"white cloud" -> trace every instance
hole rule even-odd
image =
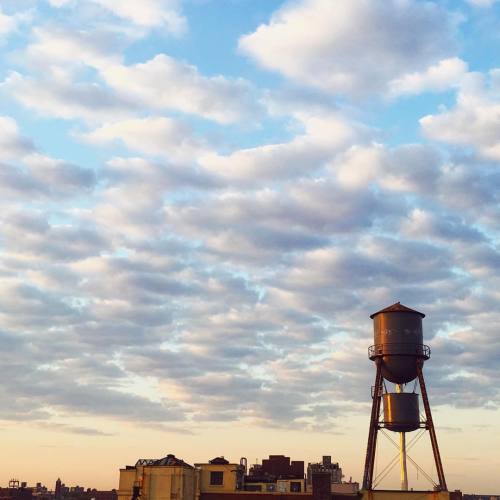
[[[9,16],[3,13],[0,8],[0,35],[4,35],[8,34],[16,29],[17,25],[17,24],[16,20],[14,16]]]
[[[203,151],[201,143],[195,139],[189,127],[180,121],[164,117],[152,117],[141,119],[133,119],[105,124],[91,132],[81,135],[81,138],[90,143],[97,144],[104,144],[119,140],[132,150],[177,161],[187,161]]]
[[[34,28],[33,33],[35,40],[27,46],[24,56],[29,62],[31,66],[37,66],[41,64],[43,71],[47,71],[47,66],[55,65],[60,67],[75,66],[84,64],[91,67],[98,68],[120,63],[122,58],[116,49],[120,46],[115,34],[106,31],[92,30],[70,30],[55,26],[41,28],[39,27]],[[79,55],[75,59],[75,54]]]
[[[32,176],[45,186],[49,192],[55,193],[76,194],[79,192],[87,194],[89,190],[94,187],[95,179],[95,174],[92,170],[69,163],[59,159],[55,159],[39,153],[34,153],[25,157],[24,161],[26,165],[30,167]]]
[[[51,73],[51,78],[34,78],[25,76],[13,71],[0,85],[4,89],[26,107],[37,111],[40,115],[68,119],[81,119],[91,122],[113,118],[130,116],[135,109],[134,103],[121,99],[105,88],[94,82],[72,82],[63,71],[61,75],[56,72]]]
[[[9,117],[0,117],[0,169],[2,196],[16,200],[40,198],[46,200],[50,197],[59,200],[61,196],[65,197],[88,191],[93,188],[95,181],[95,175],[93,171],[44,155],[38,151],[32,141],[22,135],[15,120]]]
[[[207,253],[232,263],[239,263],[246,268],[256,265],[255,272],[267,262],[285,260],[291,255],[299,254],[308,249],[322,247],[328,244],[330,238],[356,233],[363,228],[367,230],[378,217],[383,218],[401,207],[368,189],[346,189],[328,177],[325,178],[302,178],[273,189],[269,187],[243,192],[236,190],[215,191],[203,199],[169,204],[165,209],[166,218],[178,233],[188,238],[202,239]]]
[[[418,144],[410,144],[390,149],[378,144],[367,146],[353,146],[344,154],[336,158],[330,167],[332,172],[336,175],[339,182],[348,189],[357,189],[376,184],[384,190],[400,192],[418,193],[433,192],[440,173],[440,158],[431,148]]]
[[[141,0],[141,2],[134,2],[119,0],[92,0],[104,8],[112,12],[117,16],[123,18],[141,26],[150,27],[165,27],[173,33],[178,34],[182,33],[186,28],[186,21],[179,12],[179,0]]]
[[[22,23],[26,23],[31,21],[33,16],[33,11],[30,10],[20,11],[10,15],[4,13],[0,5],[0,37],[6,37],[16,31]]]
[[[186,187],[196,187],[202,189],[209,189],[219,185],[215,178],[195,167],[191,167],[184,164],[179,165],[163,161],[153,161],[138,157],[116,157],[108,161],[101,174],[101,178],[105,179],[114,186],[132,186],[141,183],[144,188],[147,185],[151,186],[153,190],[161,192]]]
[[[435,65],[428,67],[425,71],[407,74],[389,83],[390,91],[391,95],[396,96],[404,94],[418,94],[427,91],[443,91],[458,85],[468,70],[468,65],[462,60],[458,58],[451,58],[440,61]]]
[[[39,74],[34,78],[13,71],[1,85],[25,106],[35,109],[44,115],[69,119],[80,118],[89,121],[101,120],[106,121],[128,116],[138,109],[148,108],[153,111],[170,110],[198,116],[223,124],[227,124],[254,118],[261,112],[251,85],[243,79],[232,79],[221,76],[207,77],[200,74],[196,67],[176,60],[162,53],[147,62],[129,66],[120,65],[122,57],[118,50],[123,42],[109,31],[71,31],[59,28],[43,29],[36,28],[34,32],[36,40],[26,48],[22,58]],[[106,83],[101,83],[90,77],[88,68],[96,69]],[[78,82],[78,78],[86,79]]]
[[[304,131],[288,142],[258,146],[253,148],[239,150],[227,155],[222,155],[215,153],[210,153],[199,158],[200,164],[212,172],[221,176],[231,182],[251,185],[267,180],[274,181],[290,179],[294,177],[309,175],[321,168],[338,151],[359,139],[362,135],[355,125],[350,123],[339,114],[332,113],[326,114],[308,114],[303,112],[297,114],[297,118]]]
[[[425,238],[439,240],[448,245],[453,244],[453,240],[462,240],[468,243],[473,244],[484,240],[484,236],[479,231],[457,215],[451,214],[443,214],[419,208],[416,208],[412,210],[407,219],[402,221],[401,226],[401,231],[405,236],[415,238]]]
[[[256,105],[251,98],[251,86],[241,78],[232,80],[222,76],[206,77],[200,74],[196,67],[176,60],[164,54],[159,54],[149,61],[131,66],[117,65],[101,69],[102,75],[106,82],[120,94],[135,100],[153,109],[170,109],[200,116],[223,124],[235,122],[254,114]]]
[[[49,4],[53,6],[54,7],[61,7],[74,3],[75,0],[48,0]]]
[[[464,82],[457,97],[457,101],[455,107],[435,115],[428,115],[420,119],[421,126],[425,134],[433,139],[463,146],[475,148],[481,156],[487,159],[496,160],[500,159],[500,90],[494,86],[488,88],[483,76],[478,74],[470,74]],[[495,77],[495,71],[491,75]]]
[[[22,136],[15,120],[9,117],[4,116],[0,116],[0,160],[9,160],[22,158],[34,150],[34,145],[30,140]]]
[[[186,30],[186,21],[180,11],[179,0],[142,0],[139,2],[116,0],[90,0],[93,2],[118,17],[126,20],[136,25],[148,28],[152,28],[163,27],[172,33],[178,35],[182,33]],[[48,0],[51,5],[58,8],[76,5],[78,0]]]
[[[373,0],[351,0],[347,2],[333,2],[329,0],[303,0],[291,3],[274,13],[269,23],[259,26],[256,31],[240,38],[239,48],[267,69],[275,70],[296,81],[336,93],[356,95],[386,90],[388,82],[412,72],[419,72],[436,63],[449,53],[452,19],[434,3],[403,0],[391,0],[380,2]]]
[[[380,146],[375,145],[366,147],[358,146],[354,146],[333,163],[332,168],[336,172],[337,178],[342,185],[348,188],[357,188],[366,186],[373,182],[381,173],[383,163],[384,149]]]
[[[497,0],[465,0],[469,3],[474,6],[481,7],[489,7],[493,5]]]

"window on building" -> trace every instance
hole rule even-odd
[[[297,482],[293,481],[290,484],[290,491],[293,492],[301,492],[301,482]]]
[[[223,483],[223,471],[211,471],[210,474],[210,485],[222,485]]]

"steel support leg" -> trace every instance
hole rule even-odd
[[[376,360],[376,373],[374,390],[370,423],[367,447],[363,481],[363,489],[368,490],[372,490],[376,445],[377,439],[378,425],[380,409],[382,382],[381,361],[378,357]]]
[[[442,464],[439,450],[434,426],[424,378],[422,368],[422,363],[417,363],[417,371],[426,417],[426,423],[430,436],[433,453],[440,487],[442,491],[447,491],[447,487]]]

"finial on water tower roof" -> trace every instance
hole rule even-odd
[[[425,316],[425,314],[405,306],[398,301],[390,306],[387,307],[370,315],[371,320],[372,319],[379,314],[384,313],[397,312],[410,313],[419,314],[423,319]]]

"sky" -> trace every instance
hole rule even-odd
[[[156,458],[172,453],[194,464],[221,455],[236,461],[243,455],[251,462],[280,452],[308,463],[330,453],[352,479],[361,482],[375,370],[366,353],[373,340],[370,314],[397,301],[425,313],[424,336],[433,353],[424,370],[449,488],[478,493],[500,493],[500,339],[497,328],[500,323],[500,3],[490,0],[140,0],[0,0],[0,368],[1,486],[12,477],[53,486],[56,480],[105,489],[118,486],[118,469],[141,458]],[[433,474],[428,435],[410,452],[424,469]],[[376,470],[381,471],[396,449],[382,436]],[[430,486],[412,471],[409,486]],[[397,469],[386,484],[398,485]]]

